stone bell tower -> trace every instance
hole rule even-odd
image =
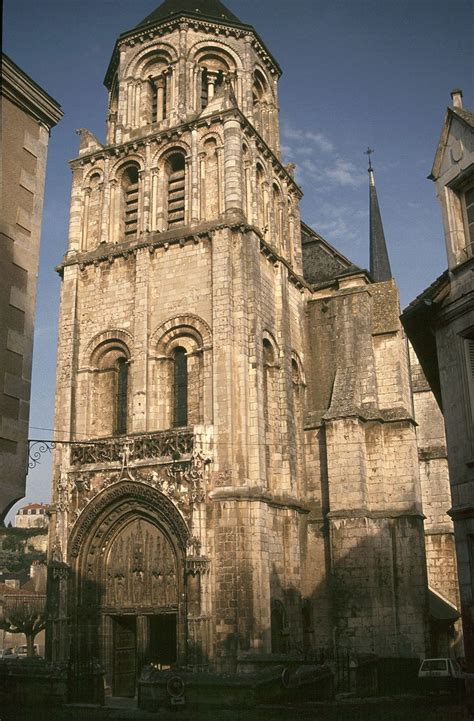
[[[163,665],[180,661],[235,671],[239,654],[271,652],[273,628],[281,636],[291,623],[296,643],[302,643],[301,598],[295,591],[285,608],[278,600],[283,590],[300,585],[300,525],[305,491],[302,422],[304,305],[298,185],[280,160],[277,83],[281,69],[255,32],[216,0],[167,0],[154,12],[117,40],[105,80],[109,94],[106,144],[100,143],[88,130],[81,129],[79,157],[71,162],[73,178],[68,250],[59,268],[62,279],[56,410],[57,446],[54,464],[54,512],[52,517],[49,652],[56,659],[71,657],[77,664],[96,656],[106,668],[106,683],[114,694],[133,695],[139,666],[152,660]]]

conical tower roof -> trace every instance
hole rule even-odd
[[[383,282],[391,279],[392,275],[380,210],[378,200],[373,169],[371,164],[370,155],[371,151],[369,148],[369,166],[368,170],[369,176],[369,193],[370,215],[370,272],[372,279],[376,282]]]
[[[105,87],[110,88],[113,76],[118,64],[118,50],[119,44],[128,38],[151,29],[152,27],[171,22],[182,17],[209,22],[213,22],[237,28],[243,28],[254,36],[260,44],[268,59],[273,65],[277,75],[281,76],[281,68],[252,25],[243,22],[235,15],[219,0],[165,0],[157,8],[134,27],[122,33],[116,42],[104,81]]]
[[[135,29],[154,24],[173,17],[183,15],[200,18],[200,19],[215,20],[229,23],[233,25],[245,25],[231,12],[230,12],[220,0],[165,0],[160,6],[137,25]]]

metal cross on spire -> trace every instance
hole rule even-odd
[[[373,170],[372,168],[371,161],[371,157],[370,157],[375,151],[368,146],[368,147],[364,154],[368,155],[369,165],[369,169],[368,167],[369,172]]]

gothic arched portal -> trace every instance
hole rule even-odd
[[[185,579],[185,552],[188,533],[186,524],[173,503],[157,490],[142,483],[125,480],[111,485],[91,501],[79,518],[71,533],[70,560],[73,573],[69,600],[73,639],[72,647],[77,649],[77,664],[86,663],[95,658],[106,668],[106,683],[116,696],[134,696],[137,678],[143,665],[153,662],[165,667],[183,657],[184,649],[186,606]]]

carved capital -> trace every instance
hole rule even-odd
[[[210,559],[205,556],[190,556],[186,558],[186,574],[194,576],[198,575],[202,575],[209,572],[210,563]]]
[[[52,573],[52,578],[55,580],[66,580],[70,577],[71,573],[71,569],[69,565],[65,563],[61,562],[54,561],[51,565]]]

